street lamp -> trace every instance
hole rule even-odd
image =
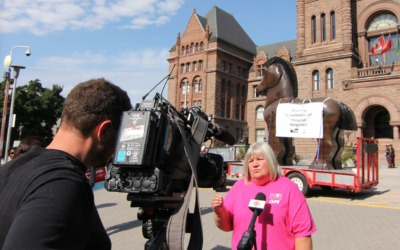
[[[4,66],[9,69],[7,70],[9,71],[4,72],[3,77],[6,78],[6,87],[4,100],[3,111],[1,128],[0,143],[0,156],[2,156],[3,145],[4,137],[5,125],[7,112],[8,96],[9,89],[10,83],[10,77],[11,69],[10,67],[12,62],[12,58],[13,50],[16,48],[27,48],[27,51],[24,53],[28,56],[32,55],[31,54],[29,46],[14,46],[11,50],[11,51],[10,55],[7,55],[4,60]],[[8,156],[8,151],[7,154]]]
[[[15,99],[15,96],[17,84],[17,77],[18,79],[20,69],[25,69],[26,67],[18,65],[11,65],[11,66],[14,70],[14,79],[15,79],[12,93],[10,111],[9,117],[9,121],[7,133],[6,147],[5,152],[5,164],[8,160],[8,152],[11,135],[11,129],[13,125],[13,115]]]

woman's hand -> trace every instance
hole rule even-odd
[[[212,200],[211,205],[212,203],[212,208],[214,211],[214,221],[217,227],[226,232],[233,230],[233,225],[228,211],[223,205],[223,199],[221,195],[217,194],[216,193]]]
[[[217,194],[215,194],[213,198],[211,203],[212,205],[212,209],[218,214],[220,214],[223,208],[223,199],[221,195]]]

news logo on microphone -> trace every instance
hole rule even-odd
[[[248,207],[253,210],[253,209],[262,210],[263,210],[266,202],[262,200],[255,199],[251,199],[249,203]]]

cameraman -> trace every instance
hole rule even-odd
[[[35,147],[26,154],[12,161],[0,168],[0,249],[111,249],[111,242],[103,226],[94,203],[93,193],[84,172],[91,166],[101,167],[106,165],[112,156],[119,126],[122,112],[131,109],[130,100],[125,91],[103,79],[94,79],[77,85],[70,93],[65,101],[62,114],[62,122],[59,130],[51,144],[46,148]]]

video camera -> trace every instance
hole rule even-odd
[[[168,221],[174,209],[178,207],[188,190],[193,173],[188,158],[194,156],[197,163],[194,170],[198,186],[215,189],[222,188],[226,182],[223,166],[223,159],[220,155],[208,153],[200,153],[200,148],[203,142],[210,140],[214,137],[228,144],[234,144],[236,139],[224,128],[212,123],[212,117],[207,115],[198,107],[185,108],[179,111],[157,92],[153,100],[144,100],[140,103],[136,104],[134,109],[123,113],[115,149],[114,158],[108,166],[104,185],[108,191],[129,193],[127,198],[131,203],[131,207],[140,207],[138,214],[138,219],[143,220],[143,236],[153,240],[160,229],[154,230],[157,215],[164,214],[159,226]],[[191,150],[184,146],[185,140],[189,142]],[[150,207],[151,213],[143,212]],[[152,225],[149,230],[147,220]]]

